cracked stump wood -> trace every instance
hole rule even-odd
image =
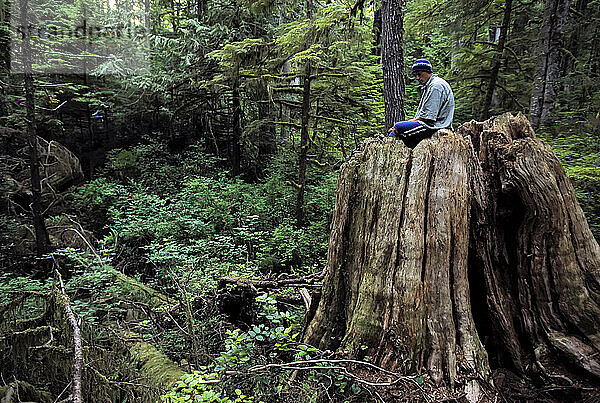
[[[458,135],[447,133],[440,138],[424,141],[412,152],[399,141],[371,139],[364,144],[364,149],[344,165],[340,174],[329,249],[328,268],[321,304],[307,331],[306,341],[322,348],[339,347],[346,351],[359,351],[362,345],[368,346],[367,354],[372,356],[377,363],[390,369],[419,370],[426,365],[436,382],[444,378],[453,383],[456,379],[458,363],[488,376],[487,355],[477,335],[470,309],[467,264],[469,225],[469,147]]]
[[[519,372],[545,381],[555,375],[576,379],[586,372],[597,382],[600,376],[600,247],[593,237],[566,173],[549,147],[537,139],[525,116],[513,117],[509,114],[481,123],[471,122],[462,126],[458,132],[472,141],[478,156],[472,179],[474,214],[471,220],[470,270],[485,290],[485,308],[482,313],[482,330],[490,340],[488,349],[497,355],[498,365],[513,367]]]
[[[590,232],[571,185],[557,159],[547,147],[536,138],[525,116],[506,115],[482,123],[470,122],[454,133],[441,130],[435,138],[424,140],[412,151],[395,139],[367,139],[358,152],[341,167],[331,231],[326,274],[321,301],[306,330],[305,341],[321,348],[370,355],[376,364],[398,371],[419,371],[425,368],[436,382],[477,394],[475,379],[484,382],[490,379],[490,365],[507,365],[524,375],[560,373],[571,375],[571,362],[598,377],[599,328],[598,291],[600,249]]]

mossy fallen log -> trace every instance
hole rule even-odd
[[[178,304],[177,300],[157,291],[135,279],[126,275],[111,267],[105,266],[105,269],[112,275],[114,280],[124,285],[129,290],[128,297],[133,299],[134,301],[144,303],[149,305],[153,308],[162,311],[171,309]]]
[[[134,335],[130,334],[130,338],[133,343],[129,349],[129,353],[134,363],[140,374],[148,380],[148,384],[162,389],[167,388],[183,377],[187,373],[163,353],[150,343],[144,341],[140,338],[136,339]]]
[[[130,332],[125,333],[117,327],[111,340],[103,340],[103,344],[109,343],[110,348],[103,348],[96,344],[92,335],[95,328],[84,323],[83,327],[70,308],[70,304],[62,288],[55,287],[54,291],[46,294],[25,292],[17,295],[10,303],[0,309],[0,375],[6,379],[23,379],[35,385],[52,385],[49,392],[56,396],[71,382],[76,378],[81,386],[78,393],[65,392],[74,397],[81,394],[81,401],[90,401],[92,395],[104,401],[121,401],[125,398],[131,401],[144,402],[155,402],[166,389],[186,373],[164,354],[137,334]],[[123,283],[124,298],[138,302],[156,311],[171,310],[177,305],[177,301],[111,268],[104,267],[110,274],[111,281]],[[34,317],[26,317],[31,314],[30,305],[33,300],[40,306]],[[77,328],[82,335],[76,337]],[[116,379],[109,374],[119,374]]]
[[[55,401],[49,392],[41,390],[26,382],[22,381],[14,381],[5,386],[0,386],[0,403],[34,402],[43,403],[51,403]]]

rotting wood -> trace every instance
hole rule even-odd
[[[470,401],[484,398],[482,388],[491,385],[490,359],[495,366],[510,365],[523,376],[550,379],[557,374],[575,379],[578,369],[600,378],[600,248],[593,238],[568,178],[551,150],[537,139],[526,117],[507,114],[482,122],[468,122],[455,133],[443,130],[431,139],[424,140],[412,151],[393,138],[368,139],[340,169],[322,297],[314,317],[307,325],[304,341],[321,349],[342,351],[358,357],[369,354],[376,364],[393,371],[419,371],[425,367],[435,382],[462,390]]]
[[[227,276],[221,277],[218,281],[218,288],[223,288],[228,284],[240,286],[253,287],[257,289],[275,289],[288,287],[292,288],[319,287],[319,282],[323,279],[324,273],[320,272],[302,277],[297,277],[269,280],[256,280],[239,277],[233,277]]]
[[[534,132],[524,116],[504,115],[482,123],[471,122],[459,129],[459,133],[472,139],[480,163],[478,196],[472,201],[478,205],[471,227],[474,256],[472,270],[482,273],[486,289],[487,309],[497,352],[507,357],[506,365],[511,363],[523,373],[534,370],[537,376],[548,377],[559,374],[571,377],[576,367],[600,378],[600,248],[594,238],[576,198],[573,187],[558,160],[547,145],[536,139]]]
[[[327,272],[322,298],[315,317],[308,326],[305,341],[322,349],[340,349],[354,354],[364,354],[374,357],[376,363],[391,370],[410,371],[426,366],[436,382],[444,379],[452,386],[458,379],[457,367],[470,368],[470,376],[489,377],[488,357],[477,336],[469,308],[467,272],[468,222],[468,144],[455,134],[444,132],[442,136],[423,142],[412,152],[396,139],[381,140],[369,139],[341,170],[329,248]],[[369,347],[362,353],[362,346]]]
[[[298,306],[304,305],[308,313],[310,313],[313,299],[308,289],[316,289],[321,287],[320,283],[324,277],[324,272],[320,272],[301,277],[293,277],[281,278],[270,280],[257,280],[238,277],[221,277],[218,281],[218,292],[219,308],[221,312],[226,314],[233,323],[238,322],[249,324],[255,320],[254,301],[261,291],[260,290],[266,291],[277,290],[284,288],[298,288],[298,295],[294,296],[286,295],[275,295],[276,302],[284,304]]]
[[[148,379],[150,385],[162,388],[166,388],[172,385],[186,374],[180,367],[164,354],[151,344],[145,341],[142,337],[131,332],[123,334],[129,346],[129,353],[132,359],[137,363],[137,367],[141,375]]]
[[[186,373],[175,363],[140,336],[130,332],[124,334],[122,329],[115,329],[110,339],[115,351],[109,352],[100,348],[92,342],[84,344],[83,338],[98,330],[80,322],[72,308],[69,315],[70,304],[63,285],[57,280],[51,293],[46,294],[32,291],[16,292],[12,301],[0,309],[0,345],[3,353],[7,353],[0,364],[12,366],[17,376],[30,380],[40,379],[39,373],[48,373],[53,380],[67,386],[64,392],[68,394],[68,401],[72,401],[77,394],[72,392],[76,384],[73,379],[80,379],[80,391],[82,398],[90,396],[107,401],[120,400],[125,396],[145,396],[146,401],[155,401],[162,392]],[[135,293],[132,297],[148,301],[148,306],[161,311],[175,309],[175,305],[166,305],[166,297],[156,299],[148,298],[148,294]],[[44,304],[40,307],[40,315],[25,319],[17,319],[23,306],[37,300]],[[122,357],[129,357],[137,366],[135,373],[123,364]],[[109,380],[101,372],[120,373],[120,380]],[[139,379],[140,374],[143,378],[141,382],[128,382]],[[79,335],[75,330],[74,324],[79,328]],[[58,401],[58,399],[50,398],[49,401]],[[106,331],[114,330],[109,328],[102,328]],[[58,392],[51,387],[53,394]],[[40,398],[35,401],[47,401]],[[75,369],[81,366],[81,371]]]
[[[42,403],[51,403],[53,400],[49,393],[45,391],[39,390],[34,386],[26,382],[18,380],[15,380],[4,386],[0,386],[0,396],[1,394],[0,403],[15,403],[28,401]]]

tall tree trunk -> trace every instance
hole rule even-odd
[[[589,229],[566,174],[548,147],[538,141],[526,117],[506,115],[481,123],[473,122],[463,125],[456,134],[444,130],[410,150],[394,139],[369,139],[341,169],[329,243],[328,262],[321,300],[306,330],[305,341],[323,349],[340,350],[356,355],[369,355],[375,363],[393,370],[418,371],[425,367],[433,380],[451,387],[458,385],[473,399],[482,383],[490,379],[490,359],[496,366],[499,356],[524,375],[538,378],[558,372],[568,377],[582,370],[600,376],[600,249]]]
[[[232,170],[232,174],[237,177],[241,172],[241,147],[240,143],[241,139],[241,105],[239,87],[239,72],[236,71],[236,76],[233,83],[232,92],[233,123],[232,134],[232,150],[231,154]]]
[[[39,256],[45,253],[49,250],[50,241],[48,233],[46,229],[42,212],[41,199],[41,182],[39,168],[38,141],[36,132],[34,91],[31,56],[31,47],[30,34],[28,33],[24,36],[22,45],[23,49],[23,57],[25,96],[29,158],[32,193],[31,207],[36,245],[36,251]],[[28,17],[28,0],[20,0],[20,13],[21,23],[23,27],[29,26]]]
[[[382,36],[382,21],[381,8],[379,8],[375,11],[374,15],[372,31],[373,33],[373,43],[372,54],[377,56],[381,56]]]
[[[149,0],[144,0],[144,23],[146,31],[146,41],[149,41],[149,38],[152,31],[151,30],[152,26],[151,25],[151,1]]]
[[[480,115],[480,119],[484,120],[490,117],[490,109],[494,93],[495,92],[501,65],[503,61],[504,48],[510,25],[512,6],[512,0],[506,0],[502,24],[500,28],[500,33],[496,51],[496,57],[490,74],[490,78]]]
[[[296,222],[298,226],[301,226],[304,220],[304,201],[306,182],[306,178],[307,156],[309,144],[309,133],[311,97],[311,66],[309,61],[305,68],[305,74],[303,86],[303,92],[301,118],[300,149],[298,160],[298,175],[296,209]]]
[[[0,31],[0,71],[6,71],[10,70],[10,63],[11,59],[10,52],[11,39],[10,35],[11,13],[11,2],[7,0],[1,0],[0,5],[0,27],[2,28]]]
[[[530,119],[532,126],[536,129],[542,124],[548,121],[550,114],[554,108],[557,96],[557,80],[559,79],[560,67],[560,52],[562,47],[563,33],[567,21],[570,4],[570,0],[546,0],[542,27],[540,48],[538,58],[536,76],[535,74],[534,83],[530,109]]]
[[[2,0],[0,4],[0,77],[3,81],[8,82],[8,74],[10,70],[11,59],[10,52],[10,6],[11,6],[10,2],[6,0]],[[4,86],[0,84],[0,126],[5,126],[5,120],[8,115],[9,111],[8,105],[6,99],[6,94]]]
[[[204,16],[206,16],[208,11],[208,7],[207,0],[197,0],[197,5],[196,3],[197,9],[197,20],[200,21],[202,20]]]
[[[175,0],[171,0],[171,6],[172,10],[171,17],[172,18],[171,23],[174,34],[178,32],[178,7],[179,3]]]
[[[593,26],[593,20],[586,18],[586,11],[588,3],[588,0],[574,0],[571,4],[575,11],[575,15],[582,16],[574,22],[572,17],[567,25],[571,26],[570,34],[566,40],[566,48],[570,54],[562,61],[561,75],[565,76],[576,70],[576,65],[582,49],[585,49],[588,45],[583,41],[582,43],[582,34]]]
[[[89,102],[86,102],[85,107],[86,130],[88,134],[88,142],[87,146],[89,153],[89,157],[88,161],[89,167],[89,178],[94,180],[94,169],[96,165],[97,159],[95,152],[96,149],[94,131],[92,120],[92,113]],[[83,86],[84,86],[88,95],[94,91],[90,87],[88,71],[87,58],[83,58],[82,63],[83,72],[82,73]],[[88,18],[87,12],[87,8],[84,4],[83,9],[83,21],[84,31],[86,31]],[[87,41],[83,41],[83,52],[87,53],[87,47],[88,43]]]
[[[403,66],[404,64],[402,43],[403,27],[403,21],[402,0],[382,0],[381,14],[382,16],[382,47],[381,51],[382,59],[384,91],[385,121],[385,129],[391,127],[395,122],[404,120],[404,112],[403,97],[405,88],[403,72]]]
[[[272,104],[269,100],[268,89],[266,84],[261,82],[258,85],[256,93],[257,97],[256,101],[258,105],[258,118],[261,123],[261,128],[259,137],[255,140],[258,142],[258,151],[257,160],[254,166],[254,179],[256,180],[263,177],[264,169],[270,157],[274,155],[277,151],[276,129],[274,125],[264,123],[270,120],[272,121],[274,111],[270,108]]]
[[[300,149],[298,157],[298,175],[296,207],[295,212],[297,226],[301,226],[304,221],[304,201],[306,181],[307,156],[309,144],[309,131],[310,117],[311,95],[311,81],[312,67],[310,61],[305,65],[302,99],[301,122],[300,145]],[[307,19],[313,19],[313,4],[312,0],[307,0],[306,5]],[[308,46],[313,45],[309,41]]]
[[[290,122],[291,118],[290,114],[291,112],[290,107],[282,103],[280,103],[279,114],[279,121],[284,122]],[[283,139],[290,137],[290,128],[285,124],[280,125],[280,138]],[[281,70],[281,74],[285,75],[289,74],[291,70],[291,64],[289,60],[288,60],[283,63]],[[295,78],[289,82],[290,85],[294,85],[297,79]]]

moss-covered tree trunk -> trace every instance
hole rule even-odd
[[[570,183],[553,153],[536,138],[525,116],[505,115],[482,123],[470,122],[454,133],[443,131],[411,150],[395,139],[369,139],[341,169],[330,239],[327,271],[321,301],[306,330],[305,341],[321,348],[370,355],[376,363],[390,369],[409,371],[427,369],[434,381],[465,389],[475,399],[479,382],[490,380],[490,366],[508,364],[523,374],[556,371],[564,359],[598,376],[600,313],[598,306],[600,250],[589,230]]]

